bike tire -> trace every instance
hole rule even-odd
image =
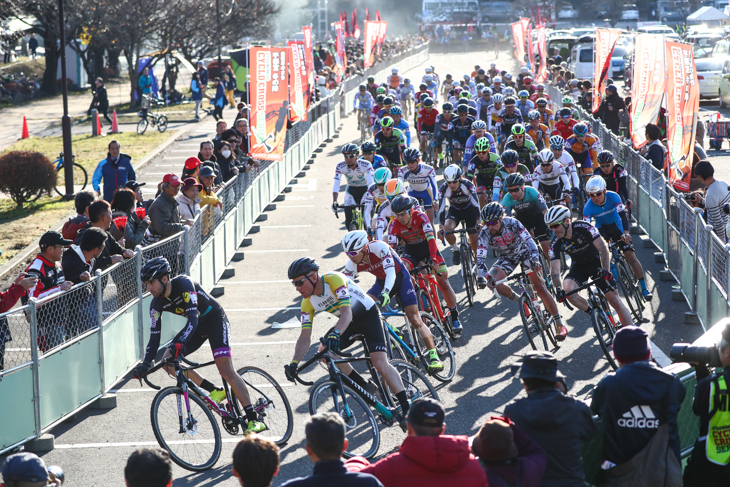
[[[250,365],[237,370],[237,374],[243,379],[248,389],[254,410],[257,415],[257,419],[265,424],[267,429],[258,434],[272,441],[278,445],[283,445],[289,440],[293,432],[293,413],[287,397],[282,388],[272,376],[262,369]],[[243,411],[243,406],[239,404],[239,409]]]
[[[409,361],[410,357],[407,356],[399,342],[391,335],[387,328],[389,325],[384,317],[383,321],[384,331],[386,342],[386,349],[389,360],[396,359],[405,360]]]
[[[450,317],[450,315],[446,314],[447,310],[445,303],[441,303],[441,308],[445,315],[444,319],[440,319],[434,305],[433,298],[425,289],[421,288],[422,289],[417,289],[416,293],[419,307],[419,311],[428,313],[437,320],[437,322],[441,324],[442,328],[446,330],[449,336],[452,340],[458,337],[454,332]]]
[[[358,455],[367,458],[371,458],[375,456],[379,448],[380,436],[375,416],[365,402],[355,391],[343,384],[342,387],[346,396],[343,401],[338,385],[328,377],[324,377],[313,385],[309,399],[309,410],[312,415],[325,412],[334,412],[342,417],[345,423],[348,446],[342,455],[348,458]]]
[[[612,352],[612,347],[613,339],[615,336],[615,331],[613,327],[606,318],[603,311],[595,308],[591,311],[591,320],[600,346],[611,367],[615,370],[618,369],[618,365],[615,361]]]
[[[435,348],[441,361],[444,365],[444,369],[440,372],[436,373],[430,373],[428,374],[441,382],[448,382],[452,380],[455,375],[457,366],[454,352],[447,333],[435,318],[428,313],[422,312],[420,314],[421,319],[431,332],[434,340]],[[422,364],[427,373],[428,351],[417,330],[410,328],[411,340],[414,347],[414,351],[420,355]]]
[[[460,245],[462,278],[463,278],[469,306],[473,306],[475,294],[475,286],[473,277],[473,267],[471,261],[471,249],[464,245]]]
[[[639,324],[643,322],[643,308],[644,310],[643,296],[637,285],[635,284],[631,274],[628,269],[626,263],[622,261],[617,261],[615,266],[618,276],[618,283],[622,294],[629,307],[634,323]]]
[[[152,401],[150,415],[154,434],[161,447],[169,452],[172,461],[184,469],[197,472],[209,469],[215,465],[221,455],[222,443],[220,429],[212,413],[201,399],[193,393],[187,393],[191,410],[196,406],[198,411],[191,418],[197,420],[194,431],[191,436],[186,430],[182,435],[180,431],[180,410],[186,415],[185,401],[182,389],[176,386],[161,389]],[[201,462],[193,463],[179,456],[189,451],[191,443],[185,442],[186,438],[199,435],[200,421],[204,416],[211,425],[213,440],[212,452],[201,456],[207,459]],[[210,438],[200,436],[199,443],[195,443],[194,453],[200,452],[199,448],[210,446]],[[173,395],[177,396],[174,401],[163,401]],[[168,403],[173,403],[168,407]]]
[[[88,175],[86,169],[77,163],[73,163],[72,166],[73,166],[74,194],[84,190],[88,183]],[[66,192],[65,185],[65,164],[60,166],[57,176],[56,184],[54,187],[55,192],[60,196],[65,196]]]
[[[147,129],[149,123],[146,119],[142,118],[138,123],[136,128],[138,135],[143,135]]]
[[[430,398],[439,401],[438,394],[427,378],[422,372],[405,361],[395,360],[391,360],[390,363],[396,370],[400,376],[406,391],[409,403],[411,403],[418,399],[424,398]],[[384,383],[385,390],[389,395],[393,404],[398,404],[395,394],[391,392],[388,386]]]
[[[533,318],[535,315],[534,309],[531,300],[525,295],[522,296],[518,302],[520,315],[522,322],[524,332],[533,350],[538,350],[533,335],[539,331]]]
[[[168,126],[168,120],[166,116],[162,115],[158,117],[157,125],[158,131],[163,134],[166,130]]]

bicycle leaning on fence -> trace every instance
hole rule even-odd
[[[66,196],[66,189],[65,185],[66,181],[64,153],[60,153],[59,158],[53,161],[54,168],[57,175],[56,183],[53,188],[56,193],[60,196]],[[88,175],[85,169],[80,164],[73,162],[73,187],[72,194],[75,194],[85,189],[88,183]],[[30,201],[35,201],[45,194],[50,194],[50,191],[42,190]],[[75,160],[75,155],[71,158]]]

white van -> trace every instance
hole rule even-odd
[[[594,60],[593,43],[580,42],[574,45],[571,52],[570,61],[567,68],[574,74],[576,79],[592,80],[594,73]]]

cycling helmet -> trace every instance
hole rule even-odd
[[[366,85],[364,84],[360,84],[362,85],[358,85],[360,86],[358,87],[360,91],[366,91],[367,89]]]
[[[515,105],[516,101],[513,97],[509,96],[505,98],[504,103],[509,106],[511,105]]]
[[[433,76],[428,74],[423,77],[424,82],[429,83],[433,81]]]
[[[400,195],[391,200],[391,208],[392,212],[396,214],[404,211],[411,210],[413,206],[413,200],[407,195]]]
[[[519,156],[517,152],[511,149],[508,149],[503,152],[501,156],[501,161],[504,166],[510,165],[515,165],[519,163]]]
[[[472,131],[477,130],[484,130],[488,129],[486,123],[482,120],[476,120],[476,121],[472,123],[471,128]]]
[[[488,152],[490,149],[490,145],[489,140],[485,137],[484,137],[477,139],[474,145],[474,150],[477,152]]]
[[[386,92],[386,88],[382,86],[381,86],[376,89],[376,94],[385,94]]]
[[[459,98],[458,102],[457,100],[457,105],[463,105],[468,107],[469,105],[469,100],[466,98]]]
[[[408,84],[410,83],[410,79],[406,78],[404,80],[404,84]]]
[[[573,128],[573,133],[577,136],[585,136],[588,132],[588,127],[586,124],[582,123],[577,123]]]
[[[367,78],[367,82],[372,83],[374,83],[374,77],[371,76]]]
[[[402,115],[402,110],[400,107],[396,106],[392,106],[389,111],[389,114],[392,115]]]
[[[511,131],[512,135],[524,135],[525,133],[525,128],[523,124],[517,123],[512,126]]]
[[[562,99],[562,103],[565,105],[572,105],[573,103],[573,99],[569,96],[564,96]]]
[[[614,159],[614,157],[612,153],[606,150],[603,150],[598,154],[597,159],[598,164],[604,164],[613,163]]]
[[[596,175],[591,177],[586,183],[585,190],[587,194],[601,192],[606,190],[606,183],[604,179],[600,175]]]
[[[385,97],[383,94],[378,94],[375,99],[376,103],[379,104],[383,104]]]
[[[490,65],[491,69],[497,68],[496,67],[496,63],[491,63]]]
[[[468,110],[469,108],[467,104],[459,104],[457,107],[457,113],[461,114],[462,113],[468,113]]]
[[[380,124],[382,128],[390,127],[394,127],[394,122],[392,118],[387,116],[386,116],[381,119]]]
[[[403,151],[402,157],[405,163],[418,162],[421,155],[419,150],[414,148],[408,148]]]
[[[428,97],[423,100],[424,107],[432,107],[434,104],[434,100],[430,97]]]
[[[454,108],[452,103],[447,102],[442,105],[442,111],[453,111]]]
[[[460,99],[470,99],[471,95],[470,91],[464,90],[459,94]]]
[[[538,83],[535,87],[536,91],[544,91],[545,89],[545,88],[544,84],[540,83]]]
[[[540,120],[541,118],[541,113],[536,110],[530,110],[527,117],[529,121],[536,120]]]
[[[502,83],[502,78],[499,76],[495,76],[497,77],[494,77],[492,81],[493,81],[494,84]]]
[[[492,97],[494,103],[497,104],[502,103],[504,100],[504,98],[502,94],[496,93],[498,94],[494,94],[493,99]]]
[[[532,78],[529,76],[527,76],[523,78],[523,82],[526,84],[531,84],[532,82]]]
[[[521,69],[521,73],[528,73],[529,71],[530,70],[526,67],[522,67]]]
[[[309,257],[304,257],[296,260],[289,266],[288,273],[288,278],[291,280],[299,276],[305,276],[311,272],[315,272],[319,270],[319,266],[315,260]]]
[[[392,97],[388,96],[386,96],[383,101],[383,104],[386,106],[390,106],[394,105],[394,100]]]
[[[478,68],[477,74],[480,75],[485,75],[485,70],[481,68],[479,70]]]
[[[451,164],[444,169],[443,173],[444,179],[448,182],[454,182],[458,181],[461,177],[463,173],[461,167],[454,164]]]
[[[490,202],[481,209],[480,215],[482,222],[488,222],[501,220],[504,214],[504,210],[500,203],[496,202]]]
[[[374,173],[374,182],[378,185],[383,185],[392,178],[392,173],[390,169],[386,167],[379,167]]]
[[[419,86],[419,88],[421,91],[429,89],[428,88],[428,87],[425,83],[421,83]]]
[[[146,282],[162,278],[162,277],[171,273],[171,266],[165,257],[154,257],[145,263],[141,270],[141,281]]]
[[[431,73],[433,71],[433,67],[431,66],[427,67],[425,69],[426,74],[427,73]]]
[[[509,86],[505,88],[504,91],[505,96],[512,97],[514,97],[516,92],[514,88]]]
[[[525,180],[523,176],[519,173],[514,173],[507,176],[505,180],[504,186],[507,188],[517,186],[525,186]]]
[[[529,98],[529,92],[526,90],[521,90],[520,92],[519,90],[518,97],[521,98]]]
[[[357,155],[359,152],[359,148],[357,144],[351,143],[347,143],[342,147],[341,151],[343,155]]]
[[[369,142],[369,141],[362,144],[361,149],[362,153],[365,154],[374,153],[378,147],[372,142]]]
[[[362,230],[355,230],[347,233],[343,238],[341,244],[344,252],[358,252],[366,246],[368,242],[368,236],[366,231]]]
[[[429,94],[426,92],[421,92],[419,95],[419,99],[422,103],[426,98],[429,98]]]
[[[458,86],[454,88],[454,92],[455,96],[457,96],[464,90],[459,86]]]
[[[505,79],[510,80],[512,79],[512,75],[510,73],[506,73],[503,75]]]
[[[392,179],[386,182],[383,192],[388,199],[392,199],[397,196],[401,194],[405,193],[405,187],[402,181],[396,179]]]
[[[549,104],[548,103],[547,99],[543,98],[538,98],[536,101],[536,106],[541,107],[545,107]]]
[[[391,73],[394,74],[398,74],[399,71],[398,68],[392,68]]]
[[[564,118],[571,118],[572,116],[572,112],[570,108],[561,108],[558,113],[559,117]]]
[[[468,82],[469,80],[470,82],[470,75],[466,74],[464,76],[463,74],[463,79]]]
[[[487,93],[491,95],[493,93],[490,87],[486,87],[486,85],[482,90],[482,94],[483,96],[486,92]]]
[[[554,155],[549,149],[543,149],[538,153],[537,158],[541,164],[544,164],[551,163],[555,160]]]
[[[558,135],[553,135],[549,140],[550,148],[554,150],[560,150],[564,149],[565,142],[562,136]]]
[[[545,214],[544,219],[545,223],[549,226],[561,223],[566,219],[571,217],[571,210],[565,206],[561,205],[555,205],[550,208]]]
[[[482,83],[480,83],[476,85],[476,89],[479,91],[482,91],[485,87],[486,86]]]

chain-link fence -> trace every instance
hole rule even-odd
[[[32,360],[32,352],[31,348],[32,344],[29,318],[28,305],[0,314],[0,377],[4,374],[12,371],[14,368],[26,365]]]
[[[183,233],[181,232],[149,246],[141,248],[143,262],[155,257],[165,257],[168,261],[172,269],[173,277],[185,273],[185,257],[181,250],[181,246]]]

